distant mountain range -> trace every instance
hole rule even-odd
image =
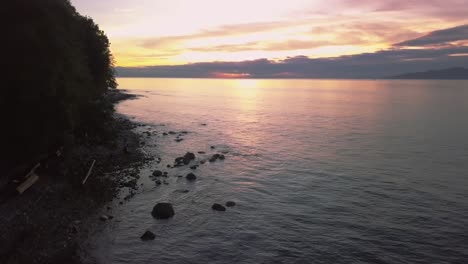
[[[456,67],[452,68],[438,70],[432,70],[423,72],[419,72],[409,73],[393,76],[388,77],[385,79],[437,79],[468,80],[468,69],[461,67]]]

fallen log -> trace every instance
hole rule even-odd
[[[19,194],[21,194],[33,185],[39,178],[39,176],[33,172],[32,173],[23,183],[19,185],[16,189]]]

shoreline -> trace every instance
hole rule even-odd
[[[82,251],[81,246],[91,231],[102,222],[112,219],[112,215],[93,217],[107,204],[115,198],[121,188],[128,187],[131,195],[138,176],[139,168],[148,160],[139,149],[141,136],[132,130],[139,125],[122,115],[114,112],[113,119],[112,138],[106,142],[96,145],[90,144],[74,145],[70,148],[64,148],[63,154],[50,162],[50,167],[37,172],[40,179],[21,195],[15,193],[0,202],[0,245],[0,258],[8,264],[23,263],[82,263]],[[138,96],[128,93],[124,90],[110,90],[106,97],[114,106],[121,101],[133,99]],[[83,186],[82,181],[90,167],[92,160],[96,161],[91,174]]]

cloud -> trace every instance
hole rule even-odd
[[[270,78],[285,77],[308,78],[375,78],[408,72],[459,66],[468,66],[468,59],[464,56],[450,56],[454,54],[468,54],[468,47],[452,47],[439,49],[393,49],[370,53],[332,58],[311,59],[305,56],[290,57],[280,61],[274,61],[265,59],[236,62],[218,62],[196,63],[174,66],[157,66],[128,68],[118,67],[117,72],[120,77],[212,77],[214,73],[239,74],[241,73],[253,78]]]
[[[440,30],[434,31],[428,34],[418,38],[410,40],[405,41],[395,44],[395,46],[421,46],[442,45],[446,45],[452,43],[450,42],[464,41],[468,40],[468,23],[467,25],[463,25],[447,29]]]
[[[376,78],[409,72],[454,67],[468,67],[468,42],[455,45],[441,45],[458,41],[467,40],[468,24],[460,26],[431,32],[421,37],[393,44],[389,49],[381,50],[377,52],[326,58],[310,58],[306,56],[288,57],[282,60],[273,60],[263,59],[234,62],[212,62],[192,63],[183,65],[138,67],[117,67],[118,76],[125,77],[211,77],[215,76],[261,78]],[[262,48],[271,49],[307,48],[316,45],[326,45],[327,43],[316,41],[301,41],[297,42],[283,41],[285,42],[270,43]],[[258,49],[260,44],[252,42],[238,47],[219,47],[224,50],[229,49],[233,50]]]
[[[201,31],[193,34],[173,36],[160,37],[156,38],[149,38],[142,41],[138,44],[142,47],[150,49],[158,48],[162,46],[172,44],[170,45],[176,44],[195,39],[212,38],[217,38],[225,36],[233,36],[261,32],[277,30],[281,28],[285,28],[293,26],[301,25],[305,21],[296,20],[298,21],[275,21],[269,22],[247,23],[236,24],[226,25],[212,29],[206,30]]]

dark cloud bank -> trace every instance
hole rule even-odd
[[[421,71],[454,67],[468,67],[468,24],[457,27],[435,31],[421,37],[395,44],[388,50],[341,57],[312,59],[304,56],[291,57],[280,61],[272,61],[264,59],[236,62],[217,62],[197,63],[173,66],[123,67],[117,67],[117,73],[119,77],[186,77],[201,78],[216,77],[215,73],[248,73],[250,78],[379,78],[409,72]]]

